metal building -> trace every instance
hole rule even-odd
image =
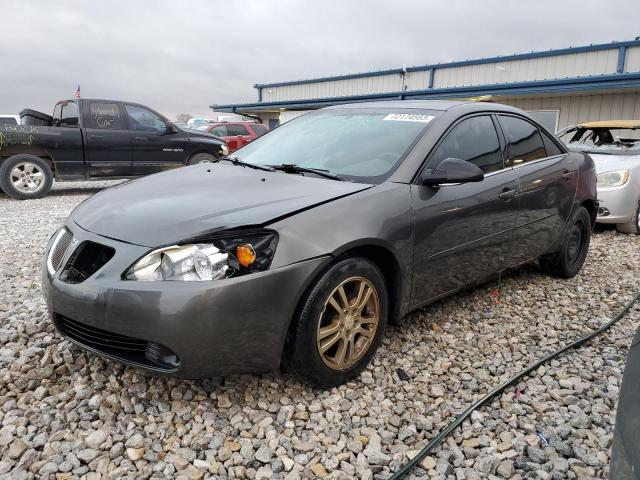
[[[330,105],[374,100],[455,98],[497,102],[513,105],[528,111],[553,132],[580,121],[615,119],[640,119],[640,40],[633,40],[496,57],[302,80],[254,85],[258,93],[258,102],[210,106],[216,111],[255,115],[271,127],[311,110]]]

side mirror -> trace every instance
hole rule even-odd
[[[159,135],[163,135],[168,134],[177,133],[178,131],[177,127],[171,122],[167,121],[169,122],[166,122],[166,130],[163,132],[158,132]]]
[[[449,183],[456,183],[479,182],[484,179],[484,172],[477,166],[469,162],[455,158],[447,158],[440,163],[436,168],[431,169],[427,169],[422,173],[421,180],[422,185],[433,186]]]

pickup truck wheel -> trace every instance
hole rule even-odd
[[[36,156],[23,154],[10,157],[3,162],[0,166],[0,187],[9,197],[17,199],[31,199],[43,197],[50,191],[53,183],[53,172],[46,161]]]
[[[216,162],[218,159],[213,155],[206,153],[199,153],[192,156],[187,163],[187,165],[193,165],[201,163],[209,163]]]

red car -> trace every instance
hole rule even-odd
[[[265,125],[253,122],[217,122],[215,123],[208,123],[203,125],[199,125],[194,129],[207,132],[221,138],[226,142],[230,152],[236,150],[245,144],[259,137],[268,131]]]

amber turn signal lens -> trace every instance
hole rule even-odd
[[[239,263],[242,267],[247,267],[253,263],[256,259],[256,254],[251,244],[244,244],[236,247],[236,256]]]

